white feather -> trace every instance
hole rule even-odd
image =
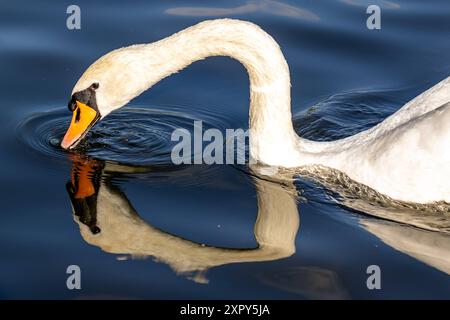
[[[412,202],[427,203],[438,201],[450,202],[450,103],[450,77],[418,96],[377,126],[348,138],[331,142],[313,142],[298,137],[294,131],[291,117],[290,78],[288,66],[278,45],[271,36],[253,23],[229,19],[218,19],[200,23],[155,43],[136,45],[115,50],[102,57],[90,66],[75,85],[74,92],[87,88],[94,82],[99,82],[100,87],[97,91],[97,102],[102,118],[114,110],[121,107],[162,79],[196,61],[212,56],[229,56],[241,62],[248,71],[250,86],[249,126],[251,130],[250,143],[250,153],[253,159],[268,165],[290,168],[317,164],[336,169],[347,174],[350,178],[395,199]]]

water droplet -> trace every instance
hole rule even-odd
[[[55,138],[51,138],[50,140],[50,144],[54,147],[60,147],[60,141],[61,143],[60,139]]]

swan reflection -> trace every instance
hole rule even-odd
[[[344,174],[329,168],[318,166],[306,168],[296,168],[292,170],[265,166],[254,166],[254,172],[263,178],[281,181],[293,181],[297,178],[310,180],[318,184],[328,192],[332,193],[329,205],[336,204],[358,212],[358,221],[359,225],[389,246],[447,274],[450,274],[450,204],[443,202],[428,204],[409,203],[395,200],[383,195],[368,187],[350,179]]]
[[[262,180],[255,181],[257,191],[258,211],[254,229],[254,233],[258,246],[254,248],[242,249],[213,247],[194,242],[166,232],[155,227],[142,219],[122,191],[111,183],[109,178],[116,173],[121,172],[132,173],[143,169],[107,163],[87,158],[78,157],[74,159],[71,177],[71,181],[67,183],[67,188],[71,201],[75,220],[79,225],[81,235],[86,242],[100,248],[104,251],[115,254],[129,254],[133,256],[144,257],[151,256],[167,264],[178,273],[187,273],[199,271],[199,276],[194,281],[205,282],[201,272],[213,267],[231,263],[266,261],[279,259],[291,256],[295,251],[295,240],[299,225],[299,216],[293,190],[289,190],[278,184]]]
[[[74,217],[80,229],[80,234],[86,242],[112,254],[126,254],[135,257],[153,257],[158,261],[168,264],[177,273],[196,273],[192,280],[202,283],[207,283],[204,273],[209,269],[217,266],[234,263],[271,261],[288,257],[295,253],[295,241],[299,227],[299,216],[297,200],[297,190],[293,184],[282,181],[265,180],[257,177],[253,179],[257,193],[257,217],[254,227],[254,234],[258,245],[254,248],[241,249],[216,247],[194,242],[156,228],[141,218],[123,192],[111,182],[111,178],[121,173],[132,174],[155,169],[120,165],[77,156],[73,160],[71,178],[66,187],[72,204]],[[414,223],[414,216],[407,210],[379,207],[369,212],[371,215],[388,219],[379,219],[362,215],[358,216],[359,224],[389,246],[445,273],[450,274],[450,235],[445,232],[430,231],[406,225],[409,216]],[[299,270],[287,270],[285,275],[277,275],[275,283],[272,275],[264,275],[262,282],[279,287],[286,291],[323,298],[338,297],[342,298],[348,296],[336,273],[331,270],[322,269],[315,266],[302,266]],[[361,210],[362,206],[359,202],[344,200],[346,206]],[[253,172],[261,177],[262,168],[255,167]],[[289,281],[281,281],[287,277]]]

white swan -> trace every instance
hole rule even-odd
[[[92,125],[112,111],[121,107],[164,78],[196,61],[212,56],[229,56],[241,62],[248,71],[250,82],[250,106],[249,125],[251,130],[250,143],[250,154],[252,158],[264,164],[289,168],[312,165],[319,165],[336,169],[348,175],[352,179],[397,200],[424,203],[439,201],[450,202],[450,94],[450,77],[420,95],[404,106],[396,113],[375,127],[348,138],[330,142],[314,142],[298,137],[294,130],[291,117],[290,78],[288,66],[279,47],[272,37],[252,23],[229,19],[218,19],[200,23],[155,43],[136,45],[115,50],[103,56],[89,67],[75,85],[69,106],[73,113],[72,123],[61,144],[64,149],[73,148],[84,136]]]

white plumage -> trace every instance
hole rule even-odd
[[[196,61],[212,56],[229,56],[241,62],[248,71],[250,83],[250,101],[249,124],[251,130],[250,143],[250,155],[256,160],[267,165],[291,168],[312,165],[320,165],[336,169],[346,174],[351,178],[397,200],[424,203],[439,201],[450,202],[450,77],[418,96],[377,126],[348,138],[331,142],[314,142],[298,137],[293,128],[291,116],[290,79],[288,66],[278,45],[271,36],[252,23],[229,19],[218,19],[200,23],[155,43],[131,46],[112,51],[99,59],[87,69],[75,86],[73,92],[81,91],[96,81],[100,84],[97,94],[97,104],[102,117],[121,107],[162,79]]]

